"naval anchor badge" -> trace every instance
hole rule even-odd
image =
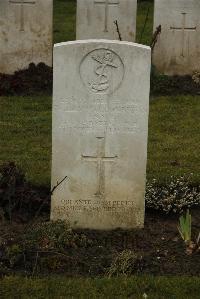
[[[89,90],[95,93],[102,94],[108,94],[112,93],[117,89],[118,89],[123,79],[124,73],[124,67],[123,63],[121,59],[114,51],[107,49],[97,49],[86,55],[82,62],[80,69],[80,73],[82,80],[86,86]]]

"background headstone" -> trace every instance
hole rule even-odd
[[[118,25],[122,40],[129,41],[135,41],[136,33],[136,22],[137,4],[137,0],[77,0],[77,14],[76,37],[77,40],[86,39],[104,39],[119,40],[119,35],[117,32],[117,26],[113,23],[117,20]]]
[[[1,0],[0,3],[0,73],[12,73],[17,70],[25,68],[32,62],[36,63],[42,62],[50,66],[52,65],[52,22],[53,0]]]
[[[144,199],[147,147],[149,92],[151,52],[149,47],[126,42],[99,40],[82,41],[63,43],[55,45],[54,54],[53,134],[52,187],[67,177],[55,190],[52,197],[51,220],[61,219],[70,221],[72,227],[76,227],[96,229],[111,229],[119,227],[124,228],[142,227],[144,220]]]
[[[154,15],[154,32],[157,26],[162,25],[162,31],[155,46],[153,56],[153,63],[160,72],[170,75],[183,75],[192,74],[195,70],[200,71],[200,2],[199,0],[155,0]]]

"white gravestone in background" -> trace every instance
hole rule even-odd
[[[50,66],[52,65],[52,22],[53,0],[0,0],[0,73],[12,73],[20,69],[27,68],[31,62],[36,64],[42,62]]]
[[[76,35],[76,39],[78,40],[95,38],[96,39],[104,39],[119,40],[119,35],[117,32],[117,28],[114,22],[117,21],[122,40],[134,42],[135,41],[136,33],[136,22],[137,4],[137,0],[77,0],[77,14]]]
[[[160,24],[162,31],[155,46],[153,57],[153,63],[160,72],[170,75],[184,75],[191,74],[195,71],[200,71],[200,0],[155,0],[154,15],[154,31]]]
[[[54,52],[53,130],[52,188],[68,176],[55,190],[52,197],[51,216],[52,220],[60,219],[69,221],[73,227],[97,229],[105,229],[142,227],[144,220],[144,199],[147,147],[148,116],[149,96],[150,66],[151,56],[149,47],[126,42],[99,40],[88,40],[56,44]]]

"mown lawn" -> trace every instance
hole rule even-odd
[[[76,1],[74,0],[54,0],[54,43],[57,43],[65,41],[75,40],[76,32],[75,34],[76,26]]]
[[[194,181],[200,182],[199,172],[200,166],[199,158],[200,138],[200,96],[178,96],[176,97],[157,97],[152,100],[150,104],[149,131],[148,156],[147,176],[149,180],[155,178],[162,183],[172,175],[180,175],[194,173]],[[15,161],[24,171],[29,179],[33,184],[50,186],[51,136],[51,97],[45,96],[36,96],[32,97],[0,97],[0,109],[1,113],[0,124],[0,163],[8,161]]]
[[[22,168],[26,175],[28,180],[30,180],[33,184],[50,186],[50,172],[51,150],[51,106],[52,98],[47,96],[19,97],[0,97],[0,109],[1,113],[0,120],[0,164],[3,162],[13,161]]]
[[[162,182],[166,179],[169,179],[171,175],[178,176],[193,173],[193,180],[196,182],[200,182],[200,133],[200,96],[188,96],[160,97],[155,98],[155,100],[151,102],[150,107],[149,127],[148,154],[147,178],[151,179],[155,178]]]
[[[17,298],[24,299],[41,299],[82,298],[123,298],[144,299],[142,298],[151,299],[199,299],[200,289],[200,278],[190,277],[144,277],[140,276],[128,278],[124,277],[107,279],[109,278],[81,279],[79,278],[75,279],[71,279],[60,276],[58,277],[50,277],[42,279],[29,279],[21,277],[7,277],[0,281],[0,298],[5,299]]]
[[[152,39],[153,31],[153,3],[146,1],[141,2],[141,0],[138,1],[137,12],[137,31],[136,42],[147,45],[150,45]]]

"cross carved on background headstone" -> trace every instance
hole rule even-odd
[[[20,31],[24,31],[24,5],[32,5],[36,3],[36,1],[20,0],[10,0],[9,3],[12,4],[20,5]]]
[[[186,13],[182,13],[182,26],[178,27],[172,27],[171,25],[170,29],[173,30],[181,31],[182,33],[182,49],[181,56],[184,57],[184,53],[185,37],[185,31],[196,31],[196,27],[187,27],[186,24]]]
[[[94,4],[103,5],[104,5],[105,9],[105,15],[104,28],[104,32],[108,32],[108,24],[109,8],[111,6],[115,6],[119,5],[119,0],[95,0],[94,3]]]

